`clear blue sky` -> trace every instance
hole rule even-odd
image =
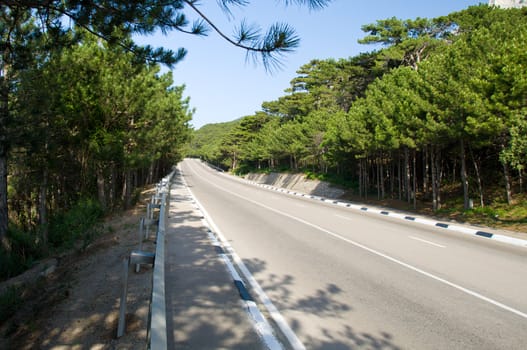
[[[433,18],[464,9],[470,6],[489,2],[485,0],[410,0],[334,0],[330,6],[320,11],[312,11],[294,6],[287,7],[278,1],[272,0],[253,0],[249,6],[239,9],[233,9],[234,19],[229,19],[218,8],[216,0],[203,1],[202,10],[229,35],[244,17],[250,23],[256,23],[265,29],[273,22],[285,22],[293,26],[301,38],[300,48],[283,59],[284,68],[272,75],[267,73],[261,64],[255,65],[250,61],[246,61],[245,51],[230,45],[213,32],[206,37],[198,37],[175,32],[170,33],[166,36],[160,35],[137,38],[137,42],[173,49],[183,47],[189,50],[186,58],[172,69],[176,86],[185,84],[185,96],[190,97],[190,106],[196,110],[191,124],[197,129],[206,124],[230,121],[244,116],[251,115],[260,110],[262,102],[275,100],[284,95],[284,91],[295,76],[298,68],[314,59],[339,58],[348,58],[363,52],[371,51],[373,47],[358,44],[357,40],[363,37],[365,33],[360,30],[361,26],[394,16],[401,19]]]

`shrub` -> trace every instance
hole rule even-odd
[[[50,225],[48,241],[50,245],[56,248],[71,248],[77,240],[83,240],[85,245],[95,237],[100,231],[100,227],[99,222],[104,212],[99,202],[92,199],[82,199],[75,206],[68,211],[55,216],[51,220]]]
[[[4,291],[0,296],[0,324],[1,324],[11,317],[15,313],[22,302],[21,291],[16,286],[11,286]]]
[[[7,236],[7,247],[0,246],[0,280],[8,279],[21,273],[30,268],[35,261],[43,256],[42,246],[39,242],[36,234],[23,231],[15,227],[10,227]]]

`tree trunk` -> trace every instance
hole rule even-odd
[[[384,173],[384,168],[385,170],[384,164],[384,160],[382,160],[381,165],[381,194],[383,199],[386,198],[386,192],[385,183],[384,178],[385,180]]]
[[[416,199],[417,195],[417,182],[416,177],[417,179],[416,168],[416,152],[417,151],[413,150],[413,197],[413,208],[416,209],[417,205]]]
[[[359,160],[359,168],[358,172],[359,178],[359,198],[362,198],[363,186],[363,179],[362,164],[362,160],[363,159]]]
[[[523,173],[522,168],[520,168],[518,169],[519,181],[519,189],[520,193],[523,193]]]
[[[427,145],[426,147],[425,145],[423,152],[423,198],[425,199],[429,199],[429,159],[428,154],[429,154]]]
[[[107,199],[109,208],[114,208],[116,205],[116,200],[117,196],[116,193],[117,173],[116,167],[115,163],[112,162],[111,167],[111,174],[108,187],[109,187],[109,191],[108,197]]]
[[[234,170],[237,168],[237,156],[236,152],[233,152],[232,156],[231,169]]]
[[[154,182],[154,170],[155,162],[151,162],[149,168],[149,170],[147,179],[147,183],[149,184]]]
[[[8,225],[8,213],[7,190],[7,155],[5,149],[5,145],[0,145],[0,243],[4,244],[7,235]]]
[[[398,199],[401,200],[402,200],[402,173],[401,160],[401,156],[399,151],[398,156]]]
[[[152,183],[156,182],[159,178],[160,170],[160,161],[155,161],[155,169],[153,181],[150,183]]]
[[[122,198],[125,209],[129,208],[131,203],[131,171],[129,170],[125,170],[123,176],[123,189]]]
[[[42,239],[44,246],[46,246],[48,241],[48,221],[47,202],[48,180],[48,169],[43,170],[42,180],[40,184],[38,213],[39,211],[39,223],[41,231]]]
[[[0,242],[3,246],[6,242],[6,239],[8,227],[8,182],[7,178],[8,172],[8,136],[7,129],[9,117],[8,99],[9,93],[9,87],[7,83],[4,68],[6,67],[0,67]]]
[[[440,161],[439,153],[434,146],[431,150],[431,164],[432,186],[432,192],[433,210],[436,211],[441,208],[440,193],[440,171],[439,167]]]
[[[438,209],[441,209],[442,205],[441,198],[441,186],[443,173],[442,164],[443,163],[440,150],[439,148],[435,151],[437,152],[435,160],[436,162],[436,170],[437,172],[436,177],[437,185],[436,183],[437,189],[437,197]]]
[[[456,181],[456,177],[457,177],[456,173],[457,167],[457,160],[455,159],[453,159],[452,172],[452,183],[455,183]]]
[[[376,173],[377,191],[377,195],[379,201],[381,198],[381,181],[380,166],[380,162],[379,158],[377,158],[376,163]]]
[[[105,210],[107,209],[107,205],[106,186],[106,181],[104,173],[104,169],[102,169],[102,166],[97,166],[96,174],[97,180],[96,178],[97,186],[98,200],[104,211]]]
[[[480,205],[483,209],[484,205],[484,196],[483,192],[481,176],[479,170],[479,166],[473,154],[472,149],[469,145],[469,150],[473,163],[476,174],[478,189],[480,200]]]
[[[505,181],[506,192],[506,196],[507,204],[510,205],[512,204],[512,193],[510,176],[508,164],[504,161],[502,162],[503,166],[503,169]]]
[[[368,198],[369,184],[369,175],[370,162],[368,158],[367,157],[364,161],[365,165],[363,167],[363,172],[364,172],[363,176],[364,188],[364,197],[367,201]]]
[[[470,209],[469,196],[469,187],[468,176],[467,172],[466,163],[465,146],[463,138],[461,138],[460,141],[460,156],[461,168],[461,172],[460,176],[461,176],[463,190],[464,206],[464,210],[466,210]]]
[[[410,203],[411,201],[410,180],[410,165],[409,154],[409,150],[406,146],[404,149],[404,189],[406,193],[407,202]]]
[[[391,162],[391,166],[389,168],[390,174],[389,172],[390,180],[390,198],[394,198],[393,197],[395,193],[395,182],[394,184],[395,176],[395,170],[396,172],[395,166],[393,162]],[[390,155],[390,158],[393,159],[393,155],[394,154]]]

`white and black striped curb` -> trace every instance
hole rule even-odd
[[[227,268],[233,280],[235,286],[242,301],[245,305],[247,312],[253,321],[256,329],[266,344],[270,349],[284,349],[278,341],[274,335],[272,335],[272,329],[264,317],[246,286],[240,275],[229,258],[230,253],[226,252],[222,245],[211,230],[208,229],[209,238],[215,248],[216,252]],[[206,221],[203,225],[207,226]]]
[[[224,264],[230,275],[248,315],[252,320],[255,331],[268,349],[273,350],[282,350],[284,347],[275,334],[272,327],[264,316],[257,303],[250,293],[244,281],[235,266],[240,264],[240,261],[233,249],[225,239],[218,238],[217,235],[222,235],[218,232],[214,232],[211,227],[211,223],[207,213],[192,192],[186,183],[185,179],[181,177],[184,186],[189,193],[188,200],[192,203],[196,211],[202,219],[202,226],[206,228],[208,236],[219,258]]]
[[[312,195],[260,183],[244,179],[244,181],[250,184],[290,195],[316,200],[332,204],[365,212],[374,213],[404,220],[409,222],[413,222],[445,229],[456,232],[490,239],[504,243],[510,244],[523,247],[527,247],[527,240],[489,232],[476,229],[464,226],[437,221],[421,217],[408,215],[374,207],[370,207],[340,200],[330,199],[319,196]]]

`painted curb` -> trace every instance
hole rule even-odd
[[[504,243],[527,248],[527,240],[493,233],[463,226],[459,224],[437,221],[421,217],[408,215],[374,207],[370,207],[362,205],[358,205],[351,202],[336,200],[302,193],[251,181],[244,179],[240,179],[249,184],[286,194],[325,202],[331,204],[365,212],[374,213],[384,216],[389,216],[407,221],[445,229],[451,231],[488,239]]]

